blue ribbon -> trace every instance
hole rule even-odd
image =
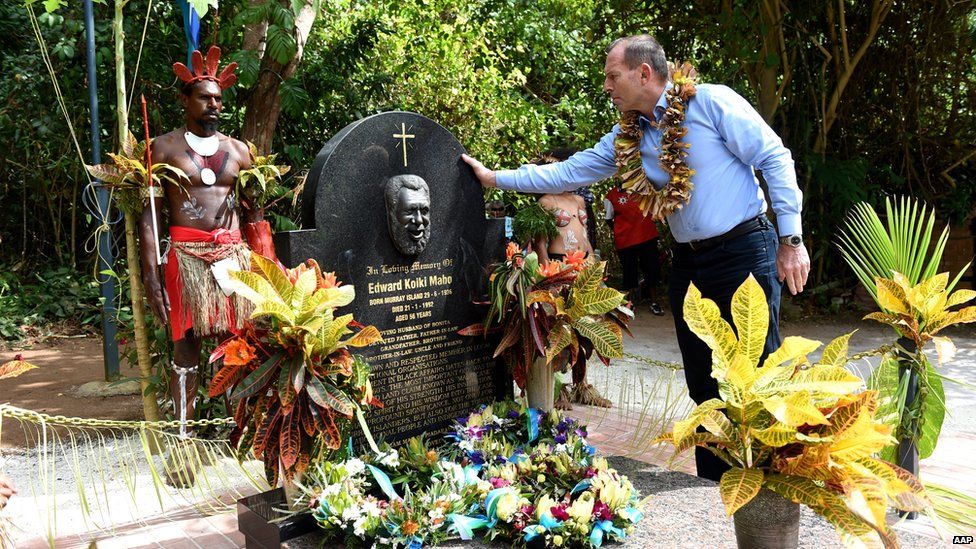
[[[374,466],[367,464],[366,466],[370,471],[380,487],[390,500],[397,500],[401,499],[394,489],[390,479],[384,472]]]
[[[628,507],[622,511],[625,518],[631,522],[635,524],[640,521],[643,517],[643,513],[639,510],[633,507]]]
[[[477,516],[473,517],[465,515],[451,513],[446,517],[450,525],[447,529],[457,531],[462,540],[468,541],[474,538],[473,530],[492,526],[487,518],[483,516]]]
[[[494,523],[496,519],[496,509],[499,498],[505,493],[510,490],[506,487],[492,489],[487,495],[485,501],[485,508],[487,517]]]
[[[562,526],[563,522],[556,519],[549,513],[543,513],[538,524],[529,525],[524,529],[525,537],[524,535],[525,541],[530,542],[538,536],[558,528]]]
[[[407,545],[408,549],[421,549],[423,545],[423,539],[418,536],[414,536],[411,540],[408,546]]]
[[[608,520],[605,520],[595,523],[591,532],[589,539],[592,545],[596,547],[601,547],[605,533],[618,539],[623,539],[626,537],[626,533],[613,525],[612,521]]]
[[[531,408],[527,408],[526,412],[527,416],[528,440],[529,443],[533,442],[538,438],[539,432],[540,415],[537,409]]]
[[[576,493],[584,491],[591,486],[591,482],[589,479],[585,479],[578,482],[571,491],[571,495],[575,495]]]

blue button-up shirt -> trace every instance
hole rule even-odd
[[[798,188],[792,155],[781,140],[747,101],[730,88],[720,85],[697,85],[697,95],[689,102],[685,121],[688,131],[683,141],[690,144],[687,164],[696,171],[691,180],[694,186],[689,203],[668,217],[669,226],[676,241],[684,243],[709,238],[723,234],[742,222],[765,212],[767,205],[754,172],[760,170],[767,184],[780,235],[801,234],[802,193]],[[593,147],[578,153],[561,163],[523,166],[516,170],[496,171],[496,183],[499,189],[536,193],[549,193],[569,190],[607,178],[616,173],[614,139],[619,130],[619,123]],[[658,164],[658,154],[662,133],[641,115],[640,122],[643,133],[640,148],[644,173],[659,190],[668,182],[669,176]],[[667,105],[666,93],[662,92],[653,111],[659,122]]]

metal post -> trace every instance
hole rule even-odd
[[[908,375],[905,403],[905,410],[909,409],[914,403],[918,395],[919,387],[918,373],[915,364],[915,355],[917,348],[913,340],[906,338],[899,338],[897,354],[899,365],[899,380]],[[913,420],[910,426],[908,436],[898,441],[897,454],[897,465],[918,477],[919,471],[919,455],[916,441],[919,435],[917,423]],[[918,512],[910,512],[900,512],[901,516],[908,519],[917,519]]]
[[[102,231],[99,236],[98,245],[98,279],[103,300],[102,311],[103,354],[105,380],[114,380],[120,376],[118,347],[116,339],[117,328],[116,321],[117,307],[115,301],[115,278],[101,273],[111,269],[113,262],[110,231]],[[92,0],[84,0],[84,9],[87,45],[87,61],[90,114],[90,126],[92,145],[92,164],[101,164],[97,89],[96,78],[94,26]],[[110,206],[108,190],[98,182],[95,182],[97,207],[99,212],[99,222],[103,224],[108,215]]]

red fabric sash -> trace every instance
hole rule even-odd
[[[170,301],[170,323],[172,340],[177,341],[184,338],[186,332],[192,328],[192,313],[183,309],[182,296],[182,283],[175,247],[169,250],[165,267],[165,287]],[[209,231],[179,226],[170,226],[169,231],[172,242],[212,242],[218,244],[236,244],[242,242],[241,230],[236,229],[230,230],[221,228]]]

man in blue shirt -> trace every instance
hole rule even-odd
[[[725,86],[701,84],[687,106],[685,124],[688,130],[682,141],[691,145],[685,162],[695,170],[691,200],[666,218],[676,242],[669,292],[689,393],[696,404],[719,396],[716,382],[711,376],[711,350],[690,331],[682,316],[684,298],[691,281],[707,297],[717,302],[724,318],[731,322],[730,301],[734,292],[751,272],[765,290],[770,309],[770,324],[765,346],[767,354],[781,345],[778,326],[781,287],[784,281],[792,295],[803,290],[811,264],[801,236],[802,194],[798,187],[791,152],[746,100]],[[662,132],[651,121],[661,122],[668,104],[668,67],[663,48],[648,34],[618,39],[607,48],[604,88],[621,114],[637,110],[643,135],[639,146],[643,172],[658,190],[668,183],[669,175],[657,164]],[[463,156],[484,186],[535,193],[550,193],[580,187],[610,177],[616,172],[614,140],[619,130],[619,123],[594,146],[560,163],[494,171],[467,155]],[[698,447],[696,455],[699,476],[718,480],[727,467],[707,450]],[[779,239],[765,215],[767,205],[754,171],[762,172],[777,219]]]

